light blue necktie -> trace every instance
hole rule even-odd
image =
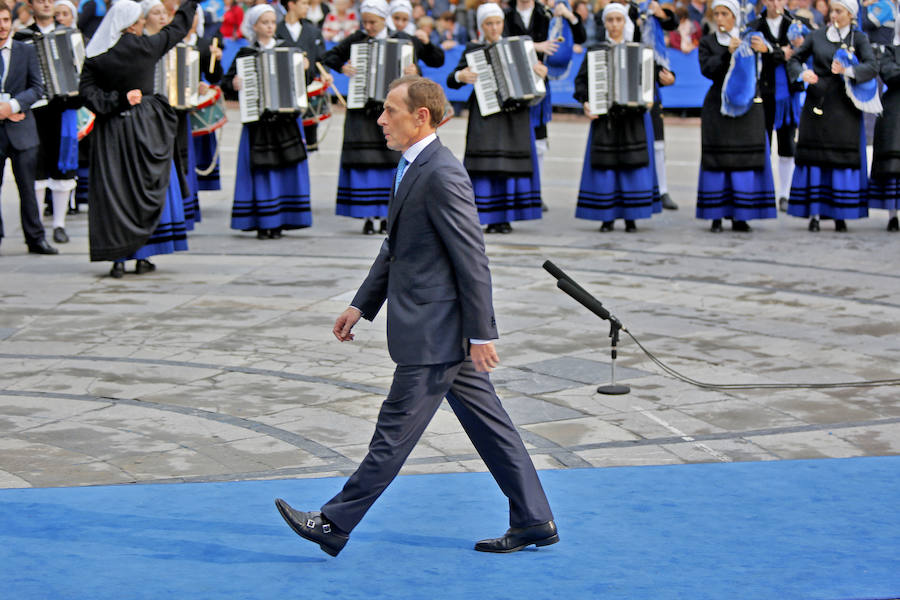
[[[409,163],[402,155],[398,164],[396,176],[395,180],[394,191],[396,195],[397,190]]]

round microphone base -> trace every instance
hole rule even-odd
[[[605,385],[597,387],[597,393],[608,395],[622,395],[630,393],[630,387],[626,385]]]

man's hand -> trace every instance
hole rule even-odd
[[[470,344],[470,357],[477,371],[482,372],[491,372],[499,363],[499,358],[496,352],[493,342],[489,342],[485,344]]]
[[[417,29],[414,34],[416,38],[418,38],[425,46],[431,43],[429,35],[425,31],[421,29]]]
[[[544,64],[539,61],[533,65],[533,71],[542,79],[546,78],[548,72],[548,68]]]
[[[0,120],[4,120],[10,117],[12,113],[12,108],[9,102],[2,102],[0,105]]]
[[[590,119],[593,120],[599,118],[599,116],[592,113],[590,109],[590,105],[589,102],[584,102],[583,105],[584,114]]]
[[[140,103],[142,98],[142,93],[140,89],[134,89],[126,92],[126,98],[130,106],[134,106]]]
[[[661,86],[668,86],[674,84],[675,80],[675,75],[670,71],[664,68],[659,71],[658,81]]]
[[[473,71],[470,67],[465,67],[457,72],[456,77],[459,82],[466,84],[474,84],[478,79],[478,74]]]
[[[765,53],[769,51],[768,46],[764,40],[760,37],[755,35],[751,39],[751,48],[755,51],[759,53]]]
[[[351,333],[353,327],[362,315],[360,311],[353,307],[348,307],[337,319],[333,328],[333,332],[337,339],[342,342],[347,341],[352,341],[355,335]]]
[[[344,75],[351,77],[356,74],[356,69],[352,64],[348,62],[343,65],[341,70]]]
[[[11,114],[8,120],[12,122],[18,122],[24,120],[26,116],[24,112],[21,112],[17,113]]]

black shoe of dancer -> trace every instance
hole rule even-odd
[[[282,231],[280,227],[278,228],[268,230],[268,237],[271,239],[280,239],[282,236]]]
[[[637,229],[635,221],[626,219],[625,222],[625,232],[628,233],[633,233],[637,232]]]
[[[720,233],[723,231],[721,219],[714,219],[709,230],[713,233]]]
[[[809,222],[808,229],[811,232],[818,232],[820,231],[820,227],[819,220],[815,218],[811,218]]]
[[[739,232],[751,232],[752,230],[751,226],[745,221],[741,220],[733,220],[732,225],[732,231]]]
[[[601,226],[599,230],[601,232],[610,232],[614,230],[614,221],[604,221]]]
[[[847,232],[848,230],[845,220],[841,219],[835,219],[835,232]]]
[[[379,234],[386,234],[387,232],[387,221],[386,219],[382,219],[380,223],[379,230]]]
[[[125,273],[125,267],[124,262],[117,261],[113,263],[113,264],[109,273],[110,277],[118,279],[123,277]]]
[[[512,232],[513,230],[509,222],[505,222],[497,224],[498,232],[502,234],[507,234]]]
[[[135,273],[139,275],[154,271],[156,270],[156,265],[148,260],[144,259],[139,259],[136,263]]]
[[[890,219],[888,223],[887,230],[889,232],[895,232],[900,231],[900,222],[898,222],[898,217],[895,216]]]
[[[270,238],[268,229],[258,229],[257,232],[257,239],[261,240],[265,240]]]
[[[371,219],[366,219],[363,228],[362,233],[366,235],[373,235],[375,232],[374,225]]]

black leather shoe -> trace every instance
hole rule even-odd
[[[146,273],[151,272],[156,270],[156,265],[148,260],[144,259],[139,259],[136,263],[135,273],[140,275]]]
[[[820,227],[819,220],[815,218],[811,218],[809,222],[808,229],[811,232],[816,232],[820,231]]]
[[[723,230],[722,226],[721,219],[714,219],[711,224],[710,231],[714,233],[721,233]]]
[[[69,243],[69,238],[64,228],[60,227],[56,227],[53,231],[53,236],[54,242],[59,243]]]
[[[507,234],[512,232],[513,230],[509,222],[497,223],[498,232],[502,234]]]
[[[387,232],[387,221],[386,219],[382,219],[380,223],[379,232],[379,234],[386,234]]]
[[[739,232],[751,232],[752,230],[751,226],[745,221],[739,220],[733,220],[732,225],[732,231]]]
[[[350,538],[347,534],[337,532],[332,524],[322,517],[321,512],[304,512],[293,509],[288,503],[281,499],[276,499],[275,503],[282,517],[295,533],[308,540],[318,544],[322,550],[331,556],[337,556]]]
[[[363,228],[362,233],[366,235],[373,235],[375,232],[374,225],[371,219],[366,219]]]
[[[788,198],[784,197],[780,197],[778,201],[778,207],[781,212],[787,212],[787,210],[789,202]]]
[[[848,231],[846,223],[846,221],[842,219],[836,219],[835,222],[835,231],[838,232],[846,232]]]
[[[625,220],[625,232],[628,233],[633,233],[637,231],[637,228],[634,220]]]
[[[269,230],[265,229],[258,229],[257,232],[257,239],[260,240],[265,240],[269,239],[269,233],[268,235]]]
[[[900,231],[900,222],[898,222],[898,217],[895,216],[890,219],[887,227],[887,231],[891,232],[895,232]]]
[[[668,193],[664,193],[661,197],[661,201],[663,209],[672,210],[678,210],[678,205],[671,198]]]
[[[125,273],[125,267],[124,262],[114,262],[109,273],[110,277],[118,279],[123,277]]]
[[[499,233],[498,224],[488,224],[484,232],[485,234]]]
[[[614,221],[604,221],[601,226],[599,230],[601,232],[610,232],[614,230]]]
[[[49,245],[45,239],[41,239],[40,241],[28,244],[28,252],[33,254],[54,255],[59,254],[59,250]]]
[[[276,229],[272,229],[268,230],[268,237],[271,239],[280,239],[282,236],[282,232],[281,228],[274,228]]]
[[[530,545],[545,546],[557,543],[559,538],[555,524],[552,520],[542,524],[525,528],[511,528],[500,538],[482,540],[476,543],[475,550],[484,552],[505,553],[519,551]]]

